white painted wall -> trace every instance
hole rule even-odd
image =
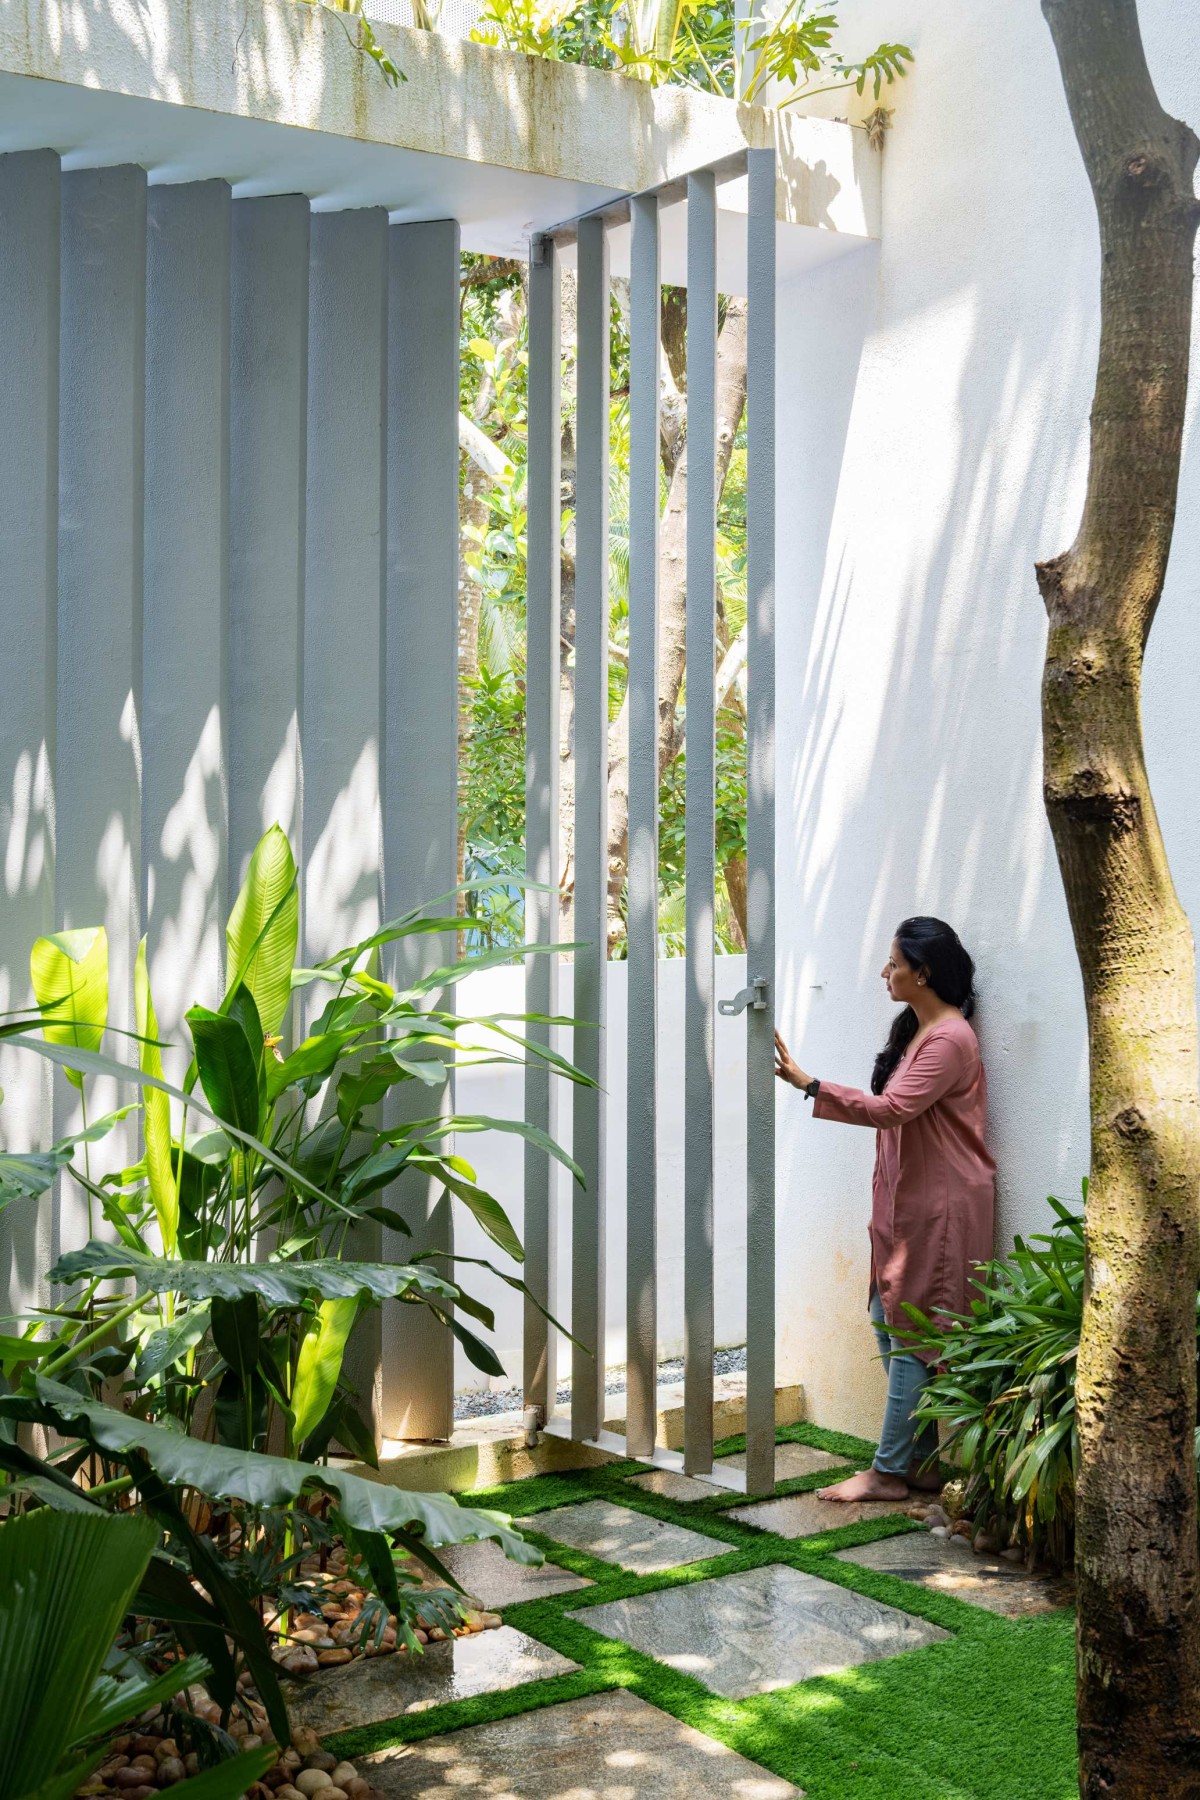
[[[742,1344],[745,1332],[745,1020],[717,1017],[715,1037],[715,1310],[717,1347]],[[659,963],[659,1344],[662,1357],[683,1353],[683,1059],[685,962],[669,958]],[[608,1016],[607,1365],[625,1362],[625,1038],[627,1015],[627,964],[609,964]],[[482,1182],[501,1200],[520,1233],[523,1217],[522,1140],[515,1135],[491,1132],[459,1139],[457,1149],[476,1164]],[[455,1110],[518,1119],[523,1112],[521,1071],[483,1065],[459,1071]],[[467,1287],[496,1308],[495,1347],[511,1378],[521,1383],[521,1297],[484,1271],[463,1270]],[[474,1015],[523,1010],[523,973],[505,967],[471,976],[456,990],[459,1011]],[[558,1318],[570,1326],[570,1176],[564,1171],[559,1194]],[[513,1268],[459,1207],[455,1209],[456,1248],[460,1254],[486,1256],[511,1272]],[[717,999],[733,996],[745,983],[745,957],[729,956],[716,960]],[[455,1388],[508,1384],[481,1375],[456,1351]],[[570,1148],[569,1086],[560,1082],[557,1136]],[[559,1006],[564,1015],[571,1011],[571,967],[561,968]],[[559,1377],[569,1372],[569,1344],[560,1354]]]
[[[1046,632],[1032,564],[1072,541],[1081,504],[1098,324],[1098,233],[1048,31],[1034,0],[997,10],[949,0],[862,0],[843,17],[856,42],[907,40],[917,61],[899,93],[885,155],[882,243],[795,282],[780,296],[779,868],[781,1024],[804,1066],[819,1076],[864,1085],[891,1014],[878,975],[896,921],[913,912],[941,913],[955,924],[979,963],[980,1035],[991,1087],[991,1137],[999,1163],[999,1241],[1045,1226],[1047,1191],[1075,1199],[1087,1164],[1085,1021],[1065,907],[1040,795],[1039,676]],[[874,1430],[881,1388],[865,1319],[872,1133],[811,1121],[805,1101],[781,1092],[779,1309],[783,1366],[805,1381],[812,1418],[849,1429]],[[1176,880],[1193,919],[1200,910],[1200,846],[1194,686],[1200,651],[1200,462],[1194,397],[1171,574],[1148,657],[1145,698],[1150,769]],[[1190,0],[1141,0],[1149,63],[1166,106],[1200,124],[1200,17]]]

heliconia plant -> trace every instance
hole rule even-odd
[[[101,928],[38,939],[30,960],[37,1010],[0,1021],[0,1036],[58,1065],[81,1098],[82,1130],[44,1152],[0,1156],[0,1207],[44,1198],[56,1178],[78,1183],[89,1200],[89,1240],[62,1253],[49,1278],[71,1297],[0,1339],[0,1457],[6,1506],[74,1504],[82,1472],[92,1497],[148,1511],[166,1534],[167,1555],[155,1563],[163,1608],[185,1649],[208,1656],[217,1697],[232,1704],[235,1670],[224,1637],[237,1640],[281,1734],[287,1727],[258,1613],[245,1588],[281,1607],[305,1604],[299,1572],[313,1543],[341,1535],[413,1645],[412,1620],[440,1604],[403,1571],[410,1554],[441,1572],[436,1546],[491,1535],[519,1560],[541,1560],[501,1518],[355,1476],[327,1460],[335,1446],[373,1465],[377,1450],[345,1371],[345,1350],[357,1319],[386,1300],[429,1308],[487,1374],[504,1373],[492,1347],[464,1322],[492,1330],[493,1316],[431,1252],[401,1263],[350,1260],[347,1234],[368,1221],[406,1236],[405,1181],[438,1182],[514,1263],[524,1254],[511,1220],[452,1140],[484,1129],[521,1133],[578,1175],[574,1161],[545,1133],[520,1121],[453,1113],[444,1098],[453,1064],[537,1060],[571,1082],[586,1079],[560,1055],[523,1037],[524,1014],[466,1018],[441,1003],[464,974],[527,952],[483,950],[398,987],[378,974],[381,953],[408,936],[458,931],[458,914],[411,912],[314,967],[299,967],[297,872],[285,833],[274,827],[259,843],[228,923],[226,991],[219,1007],[188,1010],[190,1064],[178,1087],[167,1080],[143,940],[134,967],[135,1034],[124,1034],[127,1062],[104,1052],[109,1008],[107,944]],[[143,1149],[134,1165],[96,1170],[93,1152],[136,1105],[88,1119],[89,1088],[102,1075],[139,1089]],[[63,1436],[66,1446],[39,1460],[17,1443],[18,1424],[40,1424]],[[298,1043],[291,1028],[297,994],[320,1008]],[[423,1099],[400,1108],[381,1104],[403,1085]],[[208,1599],[177,1578],[184,1562]],[[527,1293],[520,1276],[496,1267],[498,1277]]]

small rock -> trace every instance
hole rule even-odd
[[[930,1528],[929,1536],[941,1540],[947,1540],[950,1534],[947,1527],[942,1525],[935,1525]]]
[[[185,1779],[186,1771],[183,1761],[177,1756],[171,1756],[163,1759],[158,1768],[158,1779],[160,1783],[169,1785]]]
[[[974,1536],[972,1540],[972,1547],[976,1554],[993,1554],[998,1550],[999,1546],[996,1540],[981,1529]]]
[[[918,1522],[923,1522],[928,1518],[929,1508],[927,1504],[918,1502],[908,1506],[905,1510],[906,1516]]]
[[[486,1629],[499,1629],[502,1625],[502,1619],[500,1614],[493,1612],[485,1612],[483,1616]]]
[[[320,1743],[314,1731],[308,1727],[298,1727],[294,1733],[292,1745],[281,1754],[278,1760],[280,1765],[292,1771],[300,1768],[304,1755],[320,1749]]]
[[[127,1800],[149,1800],[159,1792],[158,1787],[145,1783],[137,1787],[124,1790]]]
[[[249,1732],[243,1737],[241,1747],[244,1753],[261,1747],[263,1742],[263,1738],[256,1733]]]
[[[951,1535],[962,1536],[968,1539],[972,1538],[974,1527],[968,1519],[958,1518],[951,1528]]]
[[[200,1769],[198,1753],[193,1751],[188,1753],[184,1758],[184,1764],[187,1775],[192,1776],[198,1774]]]
[[[129,1733],[124,1733],[114,1738],[112,1748],[114,1753],[123,1754],[129,1752],[133,1741],[133,1736]],[[206,1693],[201,1693],[200,1700],[205,1701],[209,1698]]]
[[[355,1766],[347,1762],[342,1762],[337,1764],[331,1772],[331,1779],[335,1787],[344,1789],[346,1780],[356,1780],[357,1772]]]
[[[369,1792],[370,1784],[363,1777],[356,1777],[341,1784],[349,1800],[360,1800]]]
[[[329,1773],[337,1766],[337,1759],[333,1754],[322,1749],[319,1749],[306,1755],[304,1767],[308,1770],[316,1770]]]
[[[317,1657],[318,1664],[322,1667],[331,1667],[347,1663],[352,1660],[352,1651],[346,1647],[334,1647],[319,1650]]]
[[[144,1767],[132,1764],[127,1764],[115,1772],[113,1779],[115,1785],[124,1790],[140,1787],[145,1784],[146,1772]]]
[[[286,1652],[281,1659],[282,1666],[291,1673],[300,1675],[309,1674],[315,1671],[319,1665],[316,1651],[306,1645],[298,1645]]]
[[[312,1769],[304,1769],[297,1775],[293,1784],[307,1800],[324,1789],[332,1786],[327,1771]]]
[[[276,1800],[305,1800],[305,1798],[295,1786],[290,1784],[285,1784],[275,1790],[276,1794]]]
[[[179,1751],[175,1738],[163,1738],[155,1747],[154,1755],[160,1763],[168,1758],[178,1757]]]
[[[941,1506],[935,1503],[929,1506],[926,1517],[929,1524],[948,1528],[950,1524],[950,1517]]]
[[[1025,1560],[1025,1553],[1020,1547],[1015,1545],[1004,1549],[1001,1553],[1002,1559],[1015,1564],[1023,1564]]]
[[[153,1757],[157,1741],[155,1738],[141,1734],[133,1738],[131,1748],[134,1758],[147,1755]]]

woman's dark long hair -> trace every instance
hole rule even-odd
[[[939,919],[919,916],[904,920],[897,928],[895,937],[906,960],[914,971],[926,971],[928,984],[941,999],[959,1008],[965,1018],[970,1018],[975,1008],[974,963],[953,928]],[[872,1094],[880,1095],[918,1030],[919,1020],[911,1006],[906,1006],[893,1023],[887,1041],[875,1060],[871,1083]]]

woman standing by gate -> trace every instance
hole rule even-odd
[[[939,1487],[936,1471],[923,1475],[921,1466],[937,1456],[937,1426],[919,1432],[911,1414],[931,1370],[895,1333],[909,1327],[905,1302],[933,1315],[968,1311],[975,1267],[992,1255],[995,1164],[985,1145],[986,1081],[975,1033],[967,1022],[975,1006],[974,964],[951,927],[936,918],[914,917],[899,925],[882,973],[890,998],[904,1006],[875,1062],[870,1094],[812,1077],[798,1066],[776,1033],[776,1074],[814,1100],[814,1117],[877,1129],[870,1236],[872,1250],[869,1311],[889,1381],[883,1426],[873,1468],[820,1492],[833,1501],[904,1499],[910,1486]]]

